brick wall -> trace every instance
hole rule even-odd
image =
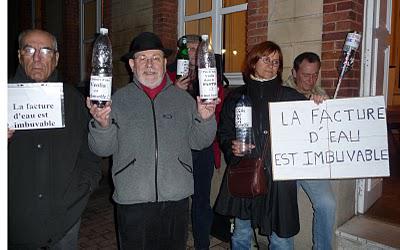
[[[112,10],[112,28],[111,39],[113,47],[113,88],[119,88],[125,86],[130,80],[131,69],[127,63],[121,61],[121,57],[128,51],[133,38],[140,33],[144,31],[153,31],[153,0],[112,0],[111,8]]]
[[[176,47],[177,35],[177,26],[178,0],[153,0],[153,30],[161,39],[164,46],[175,50],[177,46]],[[169,58],[170,62],[174,58]]]
[[[112,32],[112,7],[111,1],[113,0],[103,0],[103,26],[107,28],[108,28],[110,33]]]
[[[62,46],[60,54],[60,60],[62,61],[60,67],[62,68],[63,76],[63,80],[66,82],[75,84],[80,81],[80,64],[79,60],[80,56],[79,49],[79,32],[80,28],[79,15],[79,1],[71,0],[65,0],[63,8],[63,30],[61,40]]]
[[[32,1],[30,0],[21,0],[19,3],[19,7],[18,11],[19,17],[19,31],[23,31],[23,30],[32,28],[32,10],[31,12],[32,6]]]
[[[323,23],[322,46],[322,66],[321,71],[322,81],[322,85],[331,97],[335,91],[338,75],[338,64],[340,63],[340,59],[343,46],[347,33],[353,31],[362,32],[363,24],[363,10],[364,0],[324,0],[323,5]],[[361,47],[357,52],[355,61],[352,69],[346,73],[343,80],[339,91],[338,96],[343,96],[350,97],[359,96],[360,82],[360,59]]]
[[[248,52],[255,45],[263,41],[267,40],[267,36],[268,4],[268,0],[248,0],[247,23],[247,42],[246,47]]]

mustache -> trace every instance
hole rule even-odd
[[[146,70],[142,72],[145,74],[152,74],[150,75],[155,74],[158,73],[152,69],[146,69]]]

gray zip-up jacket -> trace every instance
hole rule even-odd
[[[136,80],[116,92],[112,98],[111,125],[107,128],[101,128],[97,122],[92,120],[89,125],[90,132],[88,136],[90,149],[99,156],[106,156],[113,155],[112,176],[115,188],[113,195],[114,201],[120,204],[132,204],[148,202],[171,201],[181,200],[193,194],[193,177],[191,149],[199,150],[212,144],[216,131],[215,115],[204,121],[198,114],[195,101],[188,93],[173,86],[167,76],[167,84],[153,101],[148,97]]]

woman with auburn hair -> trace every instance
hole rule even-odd
[[[270,41],[265,41],[253,47],[247,56],[243,74],[244,85],[232,91],[226,99],[221,113],[218,131],[220,144],[228,165],[239,162],[244,156],[239,150],[239,142],[235,140],[235,106],[242,93],[250,97],[252,104],[252,122],[254,143],[251,158],[260,156],[265,143],[269,140],[269,112],[268,103],[278,101],[304,100],[305,97],[292,88],[281,86],[282,80],[283,61],[281,49],[278,45]],[[267,185],[267,194],[252,198],[240,198],[232,196],[229,192],[227,186],[227,179],[225,175],[215,207],[217,212],[223,215],[235,217],[235,227],[232,239],[232,249],[251,249],[252,228],[258,228],[260,233],[269,237],[270,249],[293,249],[293,236],[299,232],[299,224],[297,200],[297,188],[296,181],[272,181],[272,166],[270,156],[270,147],[264,163],[265,173],[269,181]]]

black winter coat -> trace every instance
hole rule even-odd
[[[220,192],[215,205],[216,212],[224,215],[238,217],[242,219],[250,219],[253,228],[259,228],[260,234],[269,235],[274,231],[279,237],[287,238],[296,235],[299,231],[299,224],[297,200],[297,190],[296,181],[280,181],[272,182],[270,148],[265,163],[266,175],[269,180],[267,194],[251,199],[243,198],[239,198],[231,196],[227,188],[226,173],[222,183]],[[233,90],[226,99],[221,113],[220,122],[218,129],[218,134],[220,145],[228,165],[240,161],[240,157],[234,156],[231,149],[232,142],[235,138],[235,107],[236,103],[242,94],[247,94],[250,98],[252,102],[253,131],[256,148],[253,152],[251,157],[256,157],[260,155],[264,144],[266,140],[264,133],[269,130],[269,115],[268,102],[280,101],[304,100],[304,96],[293,89],[281,86],[281,81],[276,78],[270,81],[261,82],[245,78],[245,85]]]
[[[16,131],[8,144],[8,237],[9,249],[35,249],[39,247],[48,246],[60,240],[71,227],[79,220],[88,200],[90,194],[98,184],[101,177],[100,158],[89,151],[87,139],[89,115],[84,105],[84,99],[76,89],[68,84],[64,84],[65,128],[52,129],[22,130]],[[12,82],[35,82],[26,76],[20,66]],[[50,77],[49,81],[57,81],[57,72]]]

